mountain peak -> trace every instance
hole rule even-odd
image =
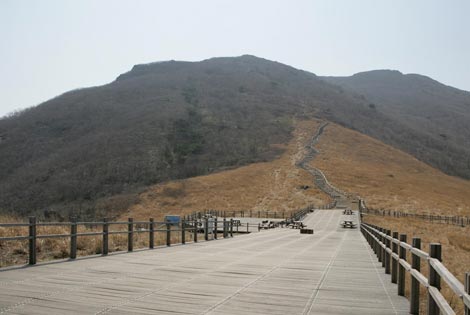
[[[373,70],[361,72],[355,74],[351,77],[371,76],[379,76],[384,77],[382,76],[396,77],[400,77],[404,75],[403,73],[397,70],[387,69],[376,69],[378,70]]]

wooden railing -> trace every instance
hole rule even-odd
[[[312,204],[298,210],[286,211],[258,210],[211,210],[194,212],[186,216],[185,215],[186,220],[200,219],[207,215],[208,215],[226,218],[230,217],[235,218],[243,218],[247,217],[256,218],[262,218],[287,219],[298,219],[301,213],[305,213],[311,210],[316,209],[333,209],[336,205],[336,200],[326,205],[316,206]]]
[[[140,233],[148,233],[148,248],[153,249],[155,245],[155,233],[163,233],[166,241],[166,246],[172,246],[172,235],[181,233],[180,243],[185,244],[188,239],[187,233],[191,233],[191,242],[198,242],[198,232],[204,234],[204,240],[218,239],[218,232],[221,231],[224,238],[233,237],[234,229],[234,223],[233,219],[227,220],[224,217],[221,221],[216,218],[211,222],[211,226],[209,229],[209,219],[201,221],[196,220],[188,221],[183,219],[177,226],[167,222],[156,222],[151,218],[147,221],[135,221],[130,217],[127,222],[111,222],[106,219],[102,221],[92,222],[77,222],[74,218],[69,222],[47,222],[45,223],[37,222],[36,217],[29,217],[29,223],[0,223],[0,228],[28,228],[28,235],[19,235],[8,237],[0,237],[0,242],[28,240],[29,244],[28,257],[28,263],[33,266],[37,261],[37,248],[36,244],[37,240],[44,239],[68,238],[70,241],[69,259],[76,259],[77,255],[77,237],[102,236],[102,255],[108,255],[109,251],[109,235],[123,234],[127,235],[127,251],[131,253],[134,249],[134,235]],[[37,234],[37,227],[57,226],[69,228],[70,233],[62,234]],[[92,227],[101,227],[101,231],[85,232],[78,232],[78,226]],[[115,225],[127,226],[126,230],[110,230],[110,227]],[[253,225],[252,230],[254,230],[257,225]],[[245,227],[249,231],[249,224]]]
[[[470,315],[470,273],[465,274],[465,286],[442,264],[441,253],[441,244],[435,243],[430,244],[430,249],[429,254],[421,249],[421,242],[420,238],[413,238],[411,246],[407,242],[407,235],[398,233],[365,223],[361,223],[361,230],[363,234],[385,269],[385,273],[391,274],[391,281],[398,284],[398,295],[405,296],[405,271],[411,275],[410,314],[419,314],[419,307],[420,303],[419,288],[420,283],[427,291],[427,315],[455,315],[455,313],[447,301],[440,292],[442,278],[450,288],[463,302],[465,311],[465,315]],[[429,271],[428,278],[420,272],[421,259],[423,259],[428,263]],[[411,265],[407,260],[407,251],[411,252]]]
[[[101,221],[91,222],[79,222],[73,218],[68,222],[38,222],[36,217],[30,217],[28,223],[0,223],[0,228],[20,228],[12,233],[20,233],[21,228],[28,228],[27,236],[23,230],[23,235],[0,237],[0,242],[15,241],[28,241],[28,263],[33,266],[37,261],[37,241],[43,239],[69,239],[69,250],[68,255],[70,259],[77,259],[77,241],[78,237],[100,236],[102,240],[100,253],[107,256],[110,251],[109,244],[109,235],[127,235],[127,251],[132,252],[134,248],[134,234],[148,233],[148,248],[153,249],[155,245],[155,233],[161,233],[167,247],[172,245],[172,236],[181,235],[179,243],[184,244],[188,241],[198,242],[198,234],[203,234],[206,241],[218,238],[218,234],[221,230],[223,237],[232,237],[234,233],[249,233],[261,230],[258,224],[250,223],[234,224],[234,219],[226,217],[246,217],[251,216],[260,217],[268,212],[256,211],[221,211],[211,210],[204,213],[200,212],[185,216],[177,226],[167,222],[155,222],[152,217],[147,221],[135,221],[131,218],[123,222],[112,222],[105,218]],[[291,213],[285,218],[286,212],[269,212],[272,216],[281,220],[292,221],[302,220],[308,213],[313,211],[315,206],[311,205]],[[61,227],[65,230],[69,229],[69,233],[53,234],[37,234],[37,227]],[[325,209],[334,208],[335,202],[319,208]],[[114,226],[124,226],[124,229],[110,230]],[[88,228],[84,231],[79,232],[78,226]],[[191,233],[189,240],[187,233]]]
[[[426,221],[433,223],[439,223],[459,226],[463,227],[470,226],[470,217],[462,216],[448,216],[428,214],[423,214],[411,213],[400,211],[393,210],[375,209],[368,208],[364,207],[361,212],[364,214],[367,214],[381,216],[387,216],[399,218],[411,218]]]
[[[215,216],[220,217],[226,217],[224,218],[231,217],[242,218],[246,217],[259,218],[269,218],[282,219],[287,218],[292,216],[296,211],[283,211],[261,210],[208,210],[206,211],[202,211],[194,212],[187,216],[185,216],[189,219],[201,218],[207,215]]]

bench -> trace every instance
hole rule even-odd
[[[346,220],[341,223],[341,224],[343,228],[356,228],[357,226],[358,225],[353,222],[353,221]]]
[[[301,229],[307,226],[302,223],[304,222],[298,221],[294,221],[290,226],[291,228],[296,229]]]

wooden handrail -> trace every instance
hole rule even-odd
[[[134,241],[134,234],[139,233],[149,233],[149,249],[154,249],[154,233],[161,232],[166,234],[166,245],[171,246],[171,235],[174,233],[181,233],[181,244],[186,244],[186,232],[194,233],[193,242],[197,242],[198,220],[190,220],[182,219],[178,227],[173,227],[169,222],[156,222],[151,218],[147,221],[133,221],[132,218],[124,222],[110,222],[106,218],[102,221],[86,222],[78,222],[72,217],[70,222],[49,222],[43,223],[37,222],[36,217],[29,217],[29,223],[1,223],[0,227],[25,227],[29,228],[29,236],[20,235],[11,237],[0,237],[0,241],[14,241],[29,240],[29,248],[28,258],[30,266],[36,264],[36,255],[37,251],[36,244],[36,240],[41,239],[70,238],[70,259],[76,259],[77,253],[77,238],[87,236],[102,236],[102,255],[107,255],[109,251],[109,235],[116,235],[120,234],[127,235],[128,243],[127,247],[129,252],[133,251]],[[48,226],[59,226],[70,227],[70,233],[64,234],[37,234],[37,227],[46,227]],[[227,220],[225,218],[215,227],[223,226],[223,238],[233,237],[233,220]],[[77,226],[102,226],[102,231],[98,232],[77,232]],[[114,225],[123,225],[127,225],[127,230],[110,231],[109,226]],[[147,228],[140,228],[143,224]],[[207,225],[204,233],[207,234]],[[214,239],[218,239],[216,235]],[[206,237],[207,241],[210,238]]]
[[[414,213],[410,213],[401,211],[391,210],[375,209],[364,207],[361,209],[361,213],[365,214],[381,216],[387,216],[399,218],[412,218],[427,221],[434,223],[439,223],[453,225],[463,227],[470,225],[470,217],[464,216],[449,216],[426,214]]]
[[[462,301],[467,313],[470,308],[470,294],[466,291],[465,287],[445,266],[440,260],[440,257],[436,258],[418,248],[412,246],[402,240],[392,237],[381,231],[379,227],[361,222],[361,230],[372,248],[380,248],[386,252],[391,254],[391,258],[394,260],[415,279],[428,290],[428,298],[433,298],[432,302],[436,305],[443,314],[451,315],[455,313],[440,292],[440,280],[441,278]],[[400,248],[404,249],[417,256],[426,260],[429,265],[431,274],[434,273],[439,276],[437,280],[432,280],[427,278],[405,260],[402,255],[397,255],[386,243],[382,241],[384,239],[390,240],[392,244],[396,244]],[[431,244],[434,246],[440,246],[440,244]],[[392,271],[392,279],[395,278]],[[432,284],[437,281],[437,285]],[[412,294],[417,294],[417,292],[412,292]]]

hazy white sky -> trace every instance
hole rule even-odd
[[[370,69],[396,69],[406,73],[420,73],[461,89],[470,90],[470,0],[384,0],[264,1],[250,0],[146,1],[44,0],[40,1],[0,0],[0,116],[18,109],[36,105],[68,90],[107,83],[136,64],[169,59],[196,61],[216,56],[232,56],[251,54],[285,63],[321,75],[349,75]]]

